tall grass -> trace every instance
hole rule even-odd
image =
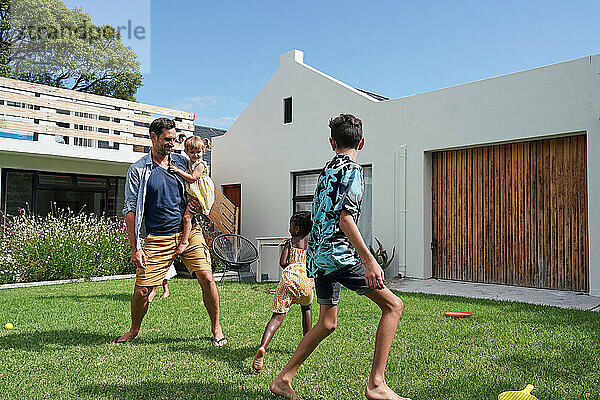
[[[81,278],[135,272],[129,261],[130,253],[125,226],[123,220],[68,210],[55,209],[46,216],[38,216],[21,209],[18,215],[6,217],[7,221],[3,235],[0,239],[0,283],[28,282],[46,280]]]

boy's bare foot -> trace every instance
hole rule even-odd
[[[296,400],[301,400],[292,388],[289,382],[285,382],[278,377],[270,384],[270,391],[276,395],[289,399]]]
[[[111,344],[118,345],[118,344],[122,344],[131,340],[138,336],[138,332],[133,332],[129,331],[123,335],[117,337],[111,341]]]
[[[370,387],[368,384],[365,390],[365,395],[367,399],[372,400],[410,400],[409,398],[401,397],[388,387],[385,382],[378,386]]]
[[[154,287],[151,291],[148,296],[148,302],[152,302],[157,293],[157,287]]]
[[[176,255],[178,255],[182,254],[189,245],[189,242],[181,242],[177,248],[175,252]]]
[[[170,294],[167,290],[166,292],[162,292],[164,293],[159,297],[162,299],[166,298],[170,296]]]
[[[257,351],[252,363],[252,367],[253,369],[256,373],[260,373],[263,367],[264,358],[266,351],[264,348],[260,347]]]

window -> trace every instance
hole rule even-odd
[[[293,173],[293,212],[302,211],[311,211],[312,207],[312,202],[317,183],[321,171],[312,170],[314,171],[308,171]],[[359,230],[366,244],[370,246],[372,239],[372,167],[369,165],[363,167],[365,187],[362,200],[361,212],[358,225]]]
[[[317,183],[320,173],[320,171],[306,171],[293,174],[293,212],[302,211],[311,211],[312,201]]]
[[[2,190],[0,208],[5,214],[16,215],[19,208],[26,208],[33,213],[40,215],[45,215],[49,213],[54,205],[58,208],[63,209],[69,208],[75,212],[82,210],[87,213],[91,212],[99,215],[103,213],[109,216],[120,215],[124,200],[124,192],[125,178],[121,177],[93,176],[88,176],[66,173],[62,174],[49,172],[2,169]],[[0,212],[0,219],[4,214]]]
[[[292,121],[292,97],[288,97],[283,99],[284,105],[284,124],[291,123]]]

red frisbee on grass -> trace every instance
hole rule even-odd
[[[473,314],[472,312],[464,311],[453,311],[445,313],[446,316],[456,318],[462,318],[471,316]]]

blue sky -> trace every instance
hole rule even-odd
[[[137,93],[138,101],[196,112],[196,123],[227,129],[258,93],[278,67],[280,54],[295,48],[304,51],[306,63],[348,84],[394,98],[600,53],[600,1],[536,1],[357,1],[227,1],[66,0],[68,7],[78,6],[91,15],[94,23],[126,24],[128,19],[145,26],[147,35],[138,52],[150,72],[144,74],[144,85]]]

